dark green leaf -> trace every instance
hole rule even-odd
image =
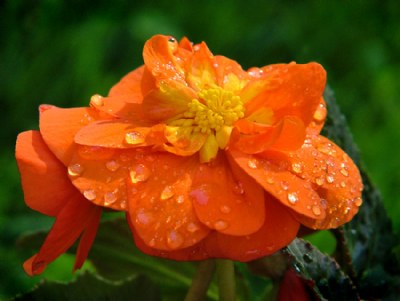
[[[380,194],[373,185],[365,172],[361,169],[364,184],[363,199],[363,203],[358,214],[354,217],[352,221],[344,226],[342,232],[338,232],[341,239],[341,254],[349,252],[353,262],[347,262],[341,258],[339,260],[346,270],[350,270],[354,267],[356,285],[358,285],[361,298],[369,299],[380,298],[391,298],[400,294],[400,266],[398,258],[395,256],[394,251],[399,244],[399,238],[394,234],[391,222],[386,213]],[[323,131],[323,134],[334,141],[344,149],[353,159],[358,164],[360,164],[359,154],[347,127],[345,119],[341,114],[335,102],[332,92],[328,89],[325,94],[325,98],[328,106],[329,115]]]
[[[157,301],[161,300],[159,289],[151,280],[144,276],[132,277],[122,282],[115,282],[109,281],[89,273],[84,273],[78,277],[74,282],[66,283],[43,281],[35,288],[30,292],[15,298],[14,301],[46,301],[50,300],[65,301],[123,301],[127,300],[144,301]]]

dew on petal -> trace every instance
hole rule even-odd
[[[342,181],[340,184],[341,187],[344,188],[346,187],[346,185],[345,181]]]
[[[227,228],[228,227],[228,223],[226,221],[220,220],[214,223],[214,228],[217,230],[223,230]]]
[[[113,160],[106,162],[106,164],[105,164],[107,169],[113,172],[117,170],[120,166],[120,165],[117,161]]]
[[[127,201],[126,200],[122,200],[121,199],[120,204],[121,209],[126,209],[127,205]]]
[[[268,184],[274,184],[275,182],[273,178],[271,177],[267,177],[266,181],[267,181]]]
[[[179,195],[176,197],[176,201],[179,205],[180,204],[184,203],[185,199],[184,195]]]
[[[84,197],[89,200],[92,201],[96,199],[96,192],[92,189],[87,189],[89,190],[84,190],[83,193]]]
[[[358,207],[360,207],[362,204],[362,199],[359,197],[357,197],[354,202],[354,204]]]
[[[316,205],[313,205],[311,209],[314,215],[318,216],[321,215],[321,210],[320,206]]]
[[[250,159],[249,159],[247,163],[248,167],[253,168],[251,169],[256,169],[258,166],[258,160],[254,158]]]
[[[350,207],[346,207],[343,212],[345,215],[349,213],[351,209]]]
[[[287,198],[290,204],[295,205],[298,201],[298,197],[296,192],[290,192],[292,193],[288,193]]]
[[[143,225],[147,225],[153,221],[153,217],[151,213],[147,213],[144,208],[141,208],[137,210],[136,218],[136,222]]]
[[[235,185],[234,185],[233,189],[234,193],[242,195],[240,194],[244,194],[245,191],[244,190],[243,184],[240,182],[239,182]]]
[[[326,118],[327,112],[327,110],[324,104],[320,104],[315,112],[313,116],[316,121],[322,121]]]
[[[340,168],[340,173],[343,175],[347,177],[349,175],[348,171],[344,168],[342,168],[341,170]]]
[[[71,176],[78,176],[82,174],[84,169],[83,168],[80,163],[74,163],[76,164],[71,164],[68,168],[68,174]]]
[[[184,239],[182,235],[178,232],[174,230],[172,230],[168,233],[167,238],[167,244],[170,249],[176,249],[183,245],[184,241]]]
[[[322,177],[317,177],[315,180],[316,184],[320,186],[322,186],[324,183],[324,178]]]
[[[161,200],[165,200],[169,199],[174,196],[175,193],[174,192],[172,187],[170,186],[166,186],[161,193],[160,198]]]
[[[102,96],[98,94],[96,94],[92,96],[90,100],[90,104],[95,107],[99,107],[104,106],[104,100]]]
[[[326,181],[331,184],[332,183],[334,182],[334,176],[331,174],[330,174],[326,176]]]
[[[288,190],[289,188],[289,183],[286,181],[282,181],[280,184],[283,190]]]
[[[231,208],[229,206],[225,205],[224,205],[220,207],[220,211],[225,214],[227,214],[231,212]]]
[[[139,164],[134,167],[134,168],[130,170],[130,178],[132,183],[134,184],[139,182],[143,182],[147,180],[149,178],[150,174],[150,170],[146,166],[142,164]]]
[[[135,131],[127,133],[126,132],[125,139],[125,143],[133,145],[143,143],[145,140],[145,138],[142,133]]]
[[[292,163],[292,168],[293,172],[294,172],[298,174],[302,172],[303,172],[303,167],[302,163],[298,162],[294,162],[296,163]]]
[[[104,205],[107,206],[112,204],[116,202],[117,200],[117,196],[115,192],[106,192],[104,195]]]
[[[199,226],[195,223],[191,222],[188,225],[187,223],[187,228],[186,226],[187,231],[193,233],[199,230]]]

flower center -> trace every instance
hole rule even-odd
[[[209,134],[214,133],[220,130],[225,126],[232,126],[233,123],[244,116],[244,108],[239,96],[233,94],[233,92],[224,90],[220,87],[212,87],[214,88],[204,89],[198,93],[200,100],[194,98],[188,105],[188,110],[184,114],[184,118],[192,119],[194,121],[191,125],[194,131]]]

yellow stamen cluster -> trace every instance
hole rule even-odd
[[[184,117],[188,120],[183,123],[189,126],[193,126],[193,130],[196,132],[211,134],[213,130],[218,131],[224,126],[232,126],[233,123],[244,116],[244,108],[239,96],[235,95],[231,91],[227,91],[219,87],[214,87],[209,89],[205,89],[199,92],[199,99],[193,99],[188,105],[188,111],[184,113]]]

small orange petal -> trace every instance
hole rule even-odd
[[[210,164],[201,164],[198,168],[193,180],[193,186],[190,193],[196,213],[201,222],[202,222],[210,228],[229,235],[247,235],[256,232],[262,225],[264,221],[264,196],[263,189],[252,179],[247,175],[232,160],[230,164],[222,154]]]
[[[62,208],[72,196],[76,194],[76,190],[70,182],[67,176],[67,170],[63,164],[53,155],[44,142],[41,135],[38,131],[27,131],[18,135],[16,146],[16,157],[19,170],[21,175],[21,179],[24,195],[24,200],[29,207],[44,214],[53,216],[57,215]],[[50,198],[51,202],[48,201]]]
[[[278,165],[272,160],[258,156],[245,154],[234,149],[230,149],[228,153],[232,158],[247,174],[253,178],[269,193],[278,199],[281,203],[295,212],[313,219],[321,219],[325,218],[325,211],[321,204],[321,200],[319,196],[315,191],[311,183],[300,178],[288,171],[285,161],[282,165]],[[317,206],[320,211],[315,213]]]

